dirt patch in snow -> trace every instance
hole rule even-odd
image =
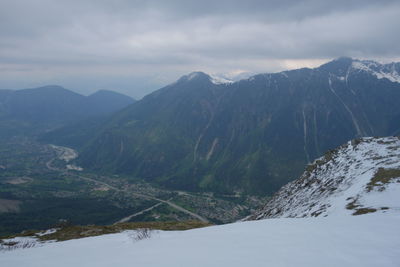
[[[367,189],[369,193],[371,191],[378,186],[378,190],[383,191],[384,189],[384,185],[387,184],[396,178],[400,178],[400,169],[391,169],[379,168],[378,170],[370,181],[367,185]]]

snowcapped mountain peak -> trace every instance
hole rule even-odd
[[[386,138],[364,138],[351,141],[335,150],[329,152],[309,165],[306,170],[300,178],[286,185],[274,195],[264,208],[248,219],[258,219],[284,217],[307,217],[347,215],[358,215],[377,212],[400,212],[400,137],[388,137]]]
[[[347,81],[350,75],[356,75],[359,73],[365,73],[373,76],[379,79],[386,79],[392,82],[400,83],[400,63],[392,63],[384,64],[371,60],[364,60],[354,59],[347,57],[340,57],[320,66],[315,70],[324,70],[328,72],[332,75],[339,77],[343,77],[342,81]]]
[[[253,76],[255,75],[255,73],[243,70],[236,70],[226,73],[219,73],[213,74],[210,76],[217,79],[215,80],[220,80],[224,83],[233,83],[239,81],[248,79]]]
[[[182,77],[183,78],[184,78],[188,81],[190,81],[198,78],[205,77],[209,77],[209,75],[203,72],[202,72],[196,71],[198,72],[193,72],[189,74]]]
[[[214,74],[210,75],[203,72],[193,72],[189,74],[183,76],[177,81],[187,81],[204,80],[208,81],[216,85],[226,84],[230,84],[234,82],[234,81],[223,76]]]

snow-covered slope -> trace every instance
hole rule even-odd
[[[243,266],[260,267],[270,266],[277,267],[321,267],[348,267],[375,267],[380,266],[391,267],[400,266],[399,254],[400,250],[400,230],[398,226],[400,222],[400,214],[369,214],[364,216],[291,219],[273,219],[230,224],[180,232],[164,232],[154,233],[151,238],[138,241],[132,238],[128,232],[54,243],[48,243],[41,247],[23,249],[0,253],[0,266],[25,267],[69,267],[74,266],[85,267],[122,266],[157,267],[175,267],[179,266],[204,267]]]
[[[391,82],[395,82],[400,83],[400,63],[381,64],[377,62],[368,60],[354,60],[352,64],[352,68],[351,70],[356,72],[359,71],[364,71],[369,73],[373,75],[379,79],[383,79],[385,78],[391,81]]]
[[[248,219],[258,219],[284,217],[310,217],[334,215],[357,215],[374,212],[379,213],[400,213],[400,141],[398,137],[389,137],[385,138],[364,138],[351,141],[335,150],[329,152],[309,165],[301,178],[286,185],[276,193],[263,209]]]

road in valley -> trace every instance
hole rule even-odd
[[[129,222],[132,218],[143,214],[165,203],[159,202],[158,203],[148,208],[141,211],[128,216],[123,218],[115,223],[114,224]]]
[[[71,177],[77,177],[83,180],[94,183],[98,185],[101,185],[108,188],[118,192],[128,193],[132,196],[146,199],[151,200],[157,201],[158,203],[146,209],[126,217],[117,222],[126,222],[130,219],[153,209],[157,207],[162,204],[165,204],[177,210],[187,214],[196,219],[206,223],[210,222],[207,219],[176,204],[171,202],[170,200],[165,200],[161,199],[148,195],[129,191],[129,189],[121,189],[109,184],[99,180],[79,175],[75,174]],[[50,164],[58,157],[56,157],[46,162],[46,167],[53,171],[60,171],[64,174],[68,175],[70,174],[67,170],[54,167]],[[58,146],[58,149],[63,148]]]
[[[165,200],[139,193],[133,192],[128,191],[128,189],[120,189],[116,187],[95,179],[82,176],[79,175],[78,177],[83,180],[89,181],[99,185],[101,185],[116,191],[121,192],[128,193],[133,196],[143,198],[150,200],[154,200],[159,202],[160,203],[164,203],[177,210],[187,214],[203,222],[204,222],[208,223],[209,221],[205,218],[178,205],[169,201],[170,200]],[[146,211],[155,207],[153,206],[143,211]],[[134,217],[135,214],[131,215],[130,216]]]

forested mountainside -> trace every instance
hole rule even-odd
[[[136,102],[113,116],[93,132],[80,149],[79,163],[85,167],[112,173],[129,174],[173,188],[193,190],[211,190],[221,192],[232,192],[237,191],[266,194],[272,193],[301,174],[305,165],[326,152],[354,138],[364,136],[387,136],[397,134],[400,129],[400,94],[399,63],[385,64],[348,58],[340,58],[314,69],[301,69],[270,74],[261,74],[236,82],[221,81],[201,72],[192,73]]]

